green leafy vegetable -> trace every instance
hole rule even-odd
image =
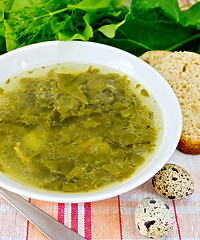
[[[8,1],[5,2],[5,17],[4,28],[9,27],[9,35],[12,40],[7,47],[7,51],[11,50],[18,47],[38,42],[53,40],[88,40],[92,38],[95,28],[95,22],[101,19],[112,18],[119,12],[120,5],[118,6],[117,0],[81,0],[58,0],[60,1],[52,0],[45,1],[43,0],[36,0],[32,1],[28,0],[25,1],[13,0],[12,3]],[[94,20],[93,15],[96,21],[92,23]]]
[[[3,52],[7,51],[6,50],[5,41],[5,32],[4,17],[4,6],[3,2],[4,1],[0,2],[0,53]]]
[[[4,20],[5,32],[5,38],[7,51],[9,51],[13,50],[18,47],[18,44],[17,37],[14,31],[7,22],[8,21]]]
[[[188,12],[188,9],[187,11],[183,11],[181,17],[180,22],[181,20],[182,25],[187,27],[190,26],[188,27],[193,27],[197,29],[198,30],[200,30],[200,16],[199,18],[200,10],[200,2],[198,3],[197,3],[190,8]]]
[[[165,1],[165,0],[150,1],[140,0],[132,0],[130,7],[130,12],[125,17],[125,22],[115,30],[115,37],[107,39],[108,35],[104,33],[107,36],[97,35],[95,40],[104,43],[118,47],[130,52],[136,55],[140,55],[147,50],[167,50],[171,51],[176,50],[183,50],[198,51],[199,45],[200,33],[199,29],[200,3],[195,4],[194,6],[187,10],[181,11],[176,0]]]
[[[19,0],[6,0],[0,2],[0,52],[3,53],[19,47],[38,42],[53,40],[61,40],[65,41],[70,40],[93,41],[111,45],[123,49],[136,55],[140,55],[144,52],[150,50],[184,50],[200,52],[200,45],[199,41],[200,37],[200,1],[192,5],[189,9],[185,10],[180,9],[177,0],[157,0],[153,1],[139,0],[132,0],[129,8],[123,5],[124,1],[114,0]]]

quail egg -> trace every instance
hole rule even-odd
[[[152,183],[155,190],[158,194],[169,199],[176,199],[174,200],[187,198],[193,194],[194,190],[194,182],[191,177],[189,173],[186,170],[179,166],[175,164],[165,164],[165,165],[161,170],[157,172],[157,174],[152,177]]]
[[[154,239],[161,238],[167,235],[172,228],[174,224],[174,216],[170,209],[169,210],[169,206],[158,198],[148,197],[142,200],[138,205],[135,210],[135,223],[137,228],[142,235],[146,237]]]

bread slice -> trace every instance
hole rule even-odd
[[[143,54],[140,58],[147,62],[157,70],[168,82],[174,91],[179,101],[181,107],[183,118],[183,128],[181,137],[177,148],[182,152],[188,154],[194,154],[192,155],[200,154],[200,55],[195,53],[189,52],[179,52],[157,51],[150,51]]]
[[[140,58],[149,64],[153,67],[159,63],[163,61],[162,60],[166,55],[171,54],[172,54],[172,52],[166,51],[148,51],[144,53]]]

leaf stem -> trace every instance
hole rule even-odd
[[[60,13],[67,11],[69,8],[67,8],[69,7],[65,8],[52,12],[50,12],[46,14],[36,17],[34,17],[35,20],[45,17],[49,16],[53,16]]]
[[[185,40],[170,47],[166,49],[163,50],[169,51],[173,51],[179,47],[180,47],[185,44],[189,42],[198,38],[200,38],[200,33],[198,34],[196,34],[196,35],[189,38]],[[131,39],[112,39],[112,41],[116,42],[120,41],[121,42],[129,42],[141,47],[142,47],[147,50],[151,51],[155,50],[154,48],[147,46],[141,43]]]
[[[200,38],[200,33],[198,34],[197,34],[185,40],[183,40],[183,41],[176,44],[165,50],[169,51],[173,51],[179,47],[180,47],[185,44],[189,42],[198,38]]]
[[[51,13],[52,15],[56,15],[56,14],[64,12],[70,9],[67,7],[62,9],[61,9]]]
[[[111,39],[111,41],[117,42],[117,41],[121,42],[125,42],[125,43],[129,42],[134,44],[140,47],[142,47],[147,50],[152,51],[156,49],[147,46],[141,43],[131,39]]]
[[[145,45],[141,43],[131,39],[119,28],[118,31],[122,33],[121,34],[125,36],[127,39],[125,40],[135,44],[136,45],[137,45],[144,48],[148,50],[154,50],[154,49]],[[121,42],[123,39],[120,39]],[[115,40],[114,38],[113,40]]]

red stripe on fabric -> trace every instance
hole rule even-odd
[[[28,219],[27,221],[26,234],[26,240],[28,240],[29,236],[29,225],[30,223]],[[29,198],[29,203],[31,203],[31,198]]]
[[[78,233],[78,203],[72,203],[71,206],[71,229],[77,233]]]
[[[84,231],[85,237],[87,240],[91,240],[92,238],[91,223],[91,202],[86,202],[88,203],[84,203]]]
[[[58,203],[58,216],[57,220],[61,223],[64,224],[65,209],[65,203]]]
[[[123,240],[122,226],[122,221],[121,212],[121,208],[120,197],[118,194],[118,203],[119,213],[119,217],[120,231],[120,236],[121,240]]]
[[[175,217],[176,222],[178,231],[179,240],[181,240],[181,236],[180,229],[179,225],[178,220],[176,209],[175,202],[176,201],[172,200],[174,209]]]

